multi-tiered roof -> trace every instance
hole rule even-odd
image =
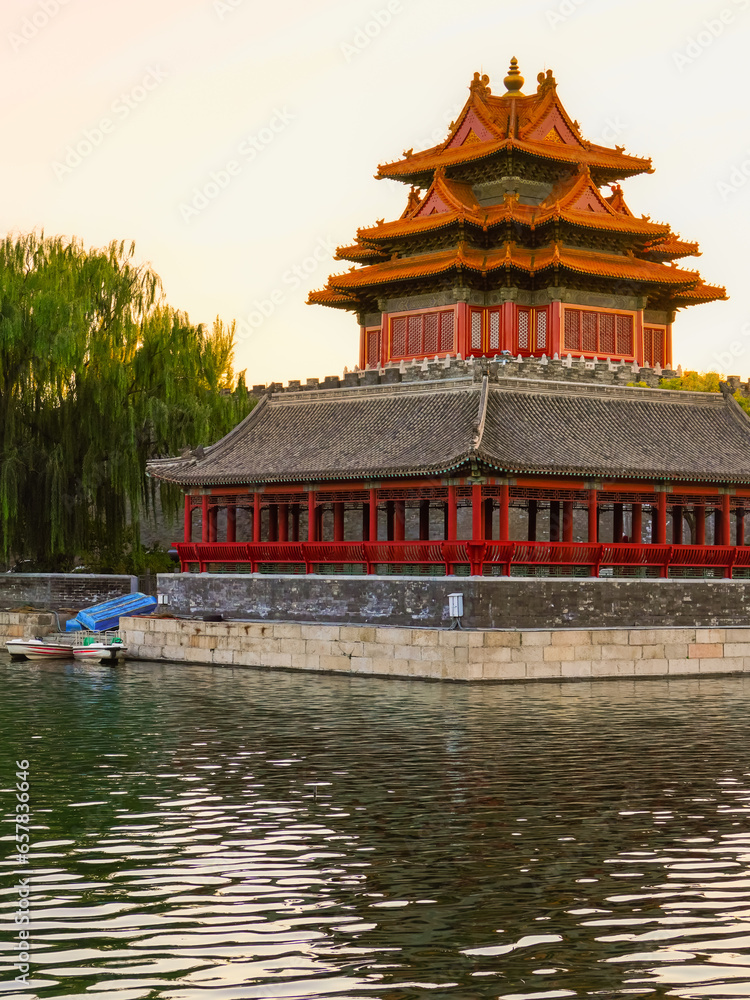
[[[406,151],[401,160],[379,166],[377,177],[398,180],[411,186],[405,211],[399,219],[359,229],[355,244],[338,249],[337,257],[355,264],[349,271],[331,276],[325,288],[310,294],[309,301],[357,312],[360,316],[385,311],[389,300],[452,288],[484,291],[511,286],[530,291],[563,287],[584,292],[619,292],[641,297],[641,308],[672,313],[676,308],[726,298],[724,289],[705,284],[697,272],[675,265],[678,259],[699,255],[697,244],[684,242],[666,224],[635,216],[625,203],[618,181],[652,171],[651,160],[626,154],[621,146],[610,148],[587,141],[561,104],[552,72],[540,73],[535,94],[522,94],[523,80],[513,59],[502,96],[492,95],[487,76],[474,75],[468,99],[443,144],[420,152]]]

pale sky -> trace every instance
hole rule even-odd
[[[209,325],[216,315],[242,323],[235,362],[250,384],[338,374],[358,361],[358,327],[352,314],[305,304],[307,293],[350,265],[332,260],[333,247],[352,243],[358,227],[400,216],[409,190],[399,183],[372,179],[378,164],[440,142],[465,100],[474,70],[489,74],[494,92],[501,93],[510,57],[516,55],[531,93],[542,68],[554,69],[559,95],[586,137],[653,158],[656,174],[622,182],[630,209],[670,223],[683,239],[700,242],[703,257],[684,261],[712,284],[726,285],[731,301],[693,307],[678,314],[674,332],[675,364],[750,377],[750,123],[747,68],[750,0],[279,0],[3,0],[0,16],[2,58],[4,229],[79,236],[88,247],[134,239],[139,257],[162,277],[168,303]]]

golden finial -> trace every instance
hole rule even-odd
[[[511,60],[509,71],[504,80],[507,94],[503,96],[525,96],[520,92],[524,84],[524,79],[519,70],[517,57],[513,57]]]

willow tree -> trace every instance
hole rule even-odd
[[[160,280],[149,267],[135,263],[134,246],[116,242],[103,249],[86,250],[79,241],[33,234],[6,238],[0,246],[0,559],[29,559],[42,568],[66,567],[80,551],[117,552],[134,536],[136,547],[139,515],[154,499],[144,474],[147,458],[217,439],[246,414],[250,406],[243,382],[234,387],[233,362],[234,330],[217,320],[211,332],[190,323],[187,317],[163,304]]]

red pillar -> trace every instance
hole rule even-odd
[[[499,539],[506,542],[509,538],[509,485],[501,485],[499,519]]]
[[[204,544],[209,541],[209,499],[208,495],[204,494],[201,500],[201,510],[202,514],[201,525],[201,540]]]
[[[253,496],[253,542],[256,543],[261,541],[261,500],[259,492],[255,492]]]
[[[185,543],[190,543],[192,540],[192,504],[190,495],[186,494],[184,498],[184,516],[183,539]]]
[[[562,302],[556,301],[551,303],[550,308],[550,336],[548,352],[552,358],[556,353],[562,358],[564,348],[562,334]]]
[[[568,543],[572,543],[573,539],[573,521],[574,505],[572,501],[563,501],[563,516],[562,537],[564,542]]]
[[[472,541],[481,541],[483,537],[482,497],[482,488],[481,484],[472,484]]]
[[[316,511],[315,491],[308,491],[308,541],[313,542],[317,541],[316,524]]]
[[[457,505],[456,490],[455,486],[448,486],[448,540],[456,540],[457,536]]]
[[[705,546],[706,530],[705,532],[706,520],[706,511],[705,504],[700,504],[695,506],[694,515],[695,513],[695,529],[696,535],[695,540],[695,544]]]
[[[643,310],[640,310],[635,313],[634,328],[634,349],[635,361],[639,366],[644,367],[644,354],[643,331],[644,326],[643,317]]]
[[[231,505],[227,507],[227,517],[226,540],[228,543],[232,543],[236,542],[236,506]]]
[[[333,504],[334,520],[334,541],[339,542],[344,540],[344,527],[345,505],[344,503],[339,501]]]
[[[667,501],[667,494],[664,492],[659,492],[657,499],[656,518],[654,527],[656,537],[652,540],[659,544],[665,544],[667,536],[666,529]]]
[[[470,340],[470,324],[469,307],[467,303],[462,302],[457,304],[456,311],[456,341],[454,349],[451,353],[459,353],[466,359],[469,350]]]
[[[642,513],[643,509],[641,503],[632,503],[632,542],[640,545],[642,542]]]
[[[731,499],[730,494],[726,493],[721,496],[721,542],[718,544],[727,545],[731,545]]]
[[[399,500],[394,502],[394,520],[393,533],[394,541],[404,541],[405,537],[405,501]]]
[[[378,540],[378,512],[377,489],[370,489],[369,516],[369,542],[375,542]]]
[[[598,543],[598,494],[596,488],[588,489],[588,542],[592,544]]]

